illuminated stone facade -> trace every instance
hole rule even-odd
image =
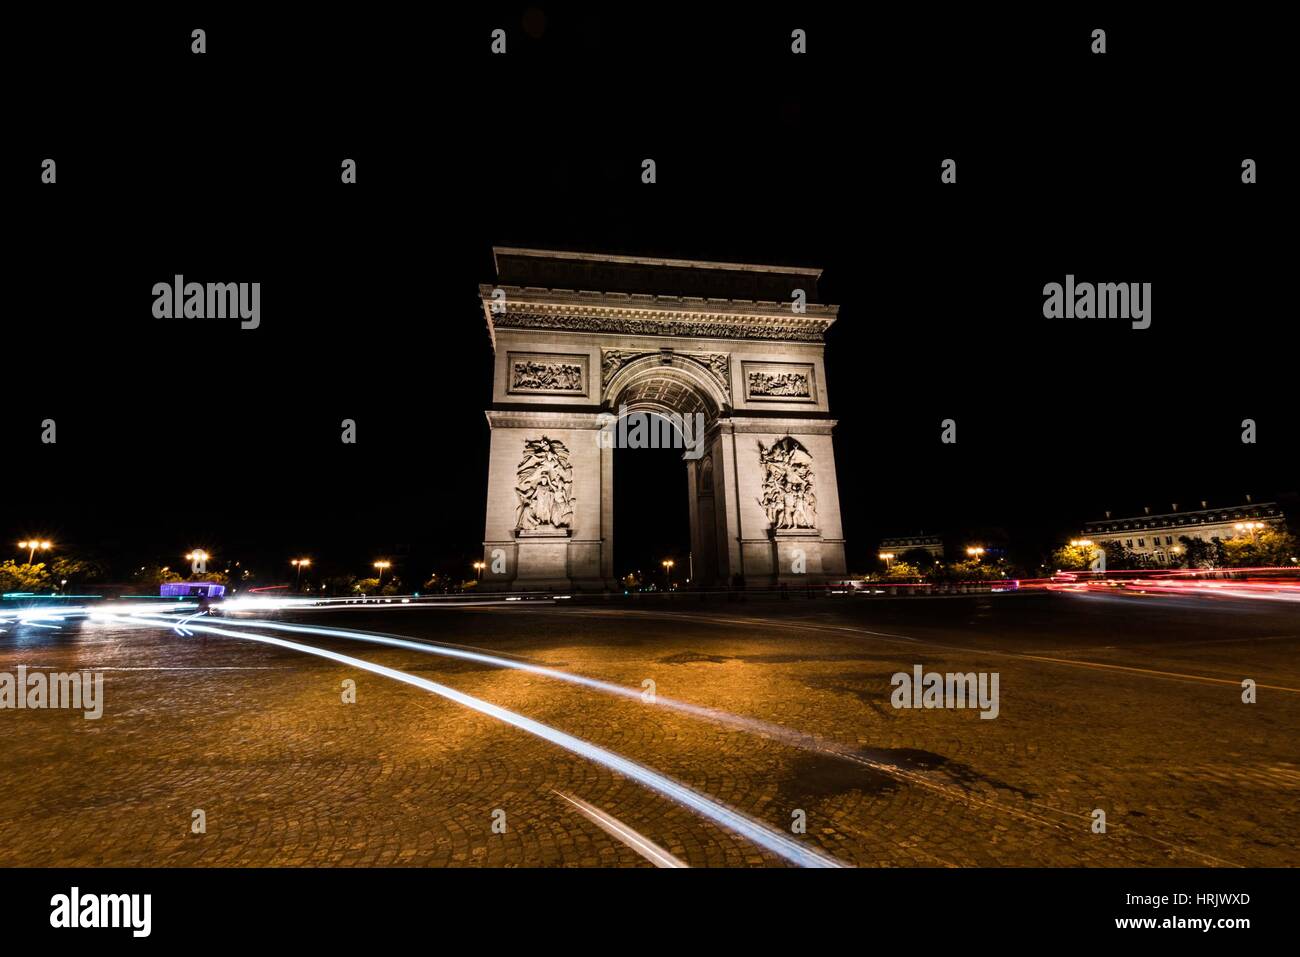
[[[823,361],[825,332],[836,319],[837,307],[816,303],[817,270],[497,248],[498,283],[479,289],[496,356],[493,397],[487,416],[492,429],[482,581],[487,588],[540,589],[613,588],[613,450],[600,439],[601,426],[622,411],[704,416],[704,441],[698,457],[685,456],[695,584],[706,585],[804,584],[845,576],[844,544]]]

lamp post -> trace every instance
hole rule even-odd
[[[384,571],[391,567],[391,562],[389,561],[382,560],[374,562],[374,567],[379,570],[378,585],[379,589],[382,590],[382,580]]]
[[[46,551],[52,548],[52,542],[41,540],[29,540],[17,543],[19,548],[25,548],[29,549],[29,556],[27,564],[31,565],[33,561],[35,551],[38,550]]]
[[[887,571],[892,567],[892,561],[895,557],[895,554],[891,552],[880,552],[878,557],[886,562]]]
[[[311,565],[311,560],[305,558],[299,559],[291,560],[291,564],[296,567],[297,571],[296,584],[296,590],[301,591],[301,576],[303,568]]]
[[[674,561],[670,559],[665,559],[661,563],[665,570],[666,590],[671,590],[671,570],[674,565]]]
[[[966,554],[970,557],[976,559],[977,561],[984,555],[986,550],[982,547],[978,546],[971,546],[966,548]]]
[[[481,581],[481,573],[486,563],[482,561],[476,561],[472,563],[472,565],[476,572],[476,581]]]

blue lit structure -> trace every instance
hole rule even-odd
[[[160,585],[160,597],[201,597],[216,598],[223,597],[225,593],[225,586],[221,584],[197,582],[173,582]]]

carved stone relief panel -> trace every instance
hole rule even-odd
[[[759,401],[817,403],[817,394],[814,365],[806,363],[743,362],[742,367],[746,401]]]
[[[760,463],[763,470],[763,493],[759,501],[773,529],[816,528],[816,498],[812,456],[800,442],[791,436],[785,436],[766,448],[760,440],[758,444]]]
[[[564,355],[512,352],[508,356],[508,392],[512,394],[546,394],[587,395],[587,369],[588,357],[582,354]]]
[[[525,532],[542,531],[555,531],[571,528],[575,502],[573,495],[573,470],[568,449],[563,442],[543,437],[525,442],[523,457],[517,470],[516,492],[518,499],[516,530]]]

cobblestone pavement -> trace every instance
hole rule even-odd
[[[296,620],[466,645],[639,689],[652,678],[658,695],[783,725],[860,754],[867,764],[684,713],[521,671],[357,642],[300,636],[295,639],[410,672],[535,719],[638,762],[788,834],[795,811],[805,812],[808,830],[797,839],[857,866],[1077,865],[1295,865],[1300,843],[1300,612],[1262,602],[1025,595],[945,598],[707,602],[681,595],[667,601],[486,605],[303,613]],[[12,627],[0,637],[0,671],[104,671],[106,705],[99,721],[65,710],[0,710],[0,865],[328,865],[649,866],[647,861],[584,817],[560,793],[583,799],[693,866],[784,866],[786,861],[636,782],[555,745],[434,694],[335,662],[257,643],[85,622],[59,632]],[[975,710],[895,710],[890,676],[919,664],[927,671],[999,672],[1000,714],[983,721]],[[1241,703],[1241,679],[1259,682],[1258,704]],[[1092,833],[1093,809],[1105,810],[1106,834]],[[340,700],[346,678],[356,681],[356,703]],[[191,833],[196,808],[206,815],[206,834]],[[505,833],[493,832],[494,811],[504,811]]]

